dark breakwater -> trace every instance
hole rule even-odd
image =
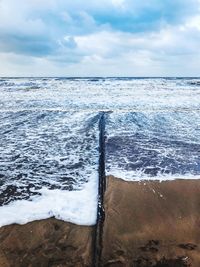
[[[102,233],[105,214],[104,209],[103,202],[104,204],[104,195],[106,187],[105,165],[105,116],[106,116],[105,112],[101,112],[100,114],[99,123],[99,169],[98,167],[99,174],[98,195],[98,201],[97,218],[96,233],[95,238],[94,259],[94,266],[96,267],[100,266],[100,262],[102,247]]]

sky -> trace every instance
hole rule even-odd
[[[163,76],[200,76],[200,0],[0,0],[0,76],[88,76]]]

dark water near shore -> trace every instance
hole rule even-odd
[[[97,172],[98,152],[98,118],[92,114],[88,113],[83,114],[78,112],[75,113],[54,111],[26,111],[16,112],[1,112],[0,115],[1,124],[0,129],[0,178],[1,192],[0,205],[5,204],[13,200],[20,199],[26,199],[33,195],[40,194],[37,190],[43,187],[50,189],[73,190],[81,189],[83,183],[87,182],[94,172]]]
[[[108,137],[106,145],[107,165],[107,172],[111,174],[133,180],[144,179],[170,179],[186,177],[188,178],[200,175],[200,113],[198,112],[139,112],[130,112],[122,113],[113,113],[108,116],[107,133]]]

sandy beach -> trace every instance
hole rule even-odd
[[[173,267],[174,266],[190,266],[195,267],[200,266],[200,180],[178,180],[161,182],[157,181],[137,182],[127,182],[111,176],[107,178],[107,189],[105,195],[105,219],[103,231],[103,235],[102,266],[152,267],[165,266]]]
[[[129,182],[110,176],[107,179],[107,187],[104,200],[105,216],[105,220],[103,225],[101,255],[99,266],[150,267],[199,267],[200,261],[200,180],[179,180],[159,182],[160,181],[151,181]],[[11,225],[0,228],[0,267],[34,267],[43,266],[66,267],[70,266],[85,267],[93,266],[93,260],[95,245],[95,226],[91,227],[80,226],[51,218],[50,219],[32,222],[24,225]]]
[[[51,218],[46,220],[36,221],[23,225],[11,225],[0,228],[0,267],[45,267],[49,266],[56,267],[88,267],[92,266],[93,248],[94,227],[88,227],[76,225]]]

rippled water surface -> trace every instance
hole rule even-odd
[[[45,78],[19,79],[14,78],[12,79],[0,79],[0,110],[46,109],[57,110],[61,109],[68,110],[92,110],[96,111],[101,110],[143,110],[174,109],[178,110],[183,109],[200,109],[200,85],[198,79],[162,79],[164,78],[152,79],[110,78],[75,79],[53,78]]]
[[[136,112],[116,113],[114,112],[107,117],[107,133],[106,152],[107,174],[112,174],[123,178],[132,180],[149,179],[158,179],[162,180],[180,178],[194,178],[200,175],[200,113],[195,111],[187,112]]]
[[[68,190],[81,189],[83,184],[88,182],[93,173],[97,172],[98,154],[98,117],[88,113],[73,112],[45,111],[23,111],[19,112],[6,112],[0,113],[0,118],[2,122],[0,129],[0,168],[1,196],[0,203],[3,204],[16,199],[30,198],[30,196],[39,193],[34,189],[40,189],[44,186],[50,189],[57,189]]]

